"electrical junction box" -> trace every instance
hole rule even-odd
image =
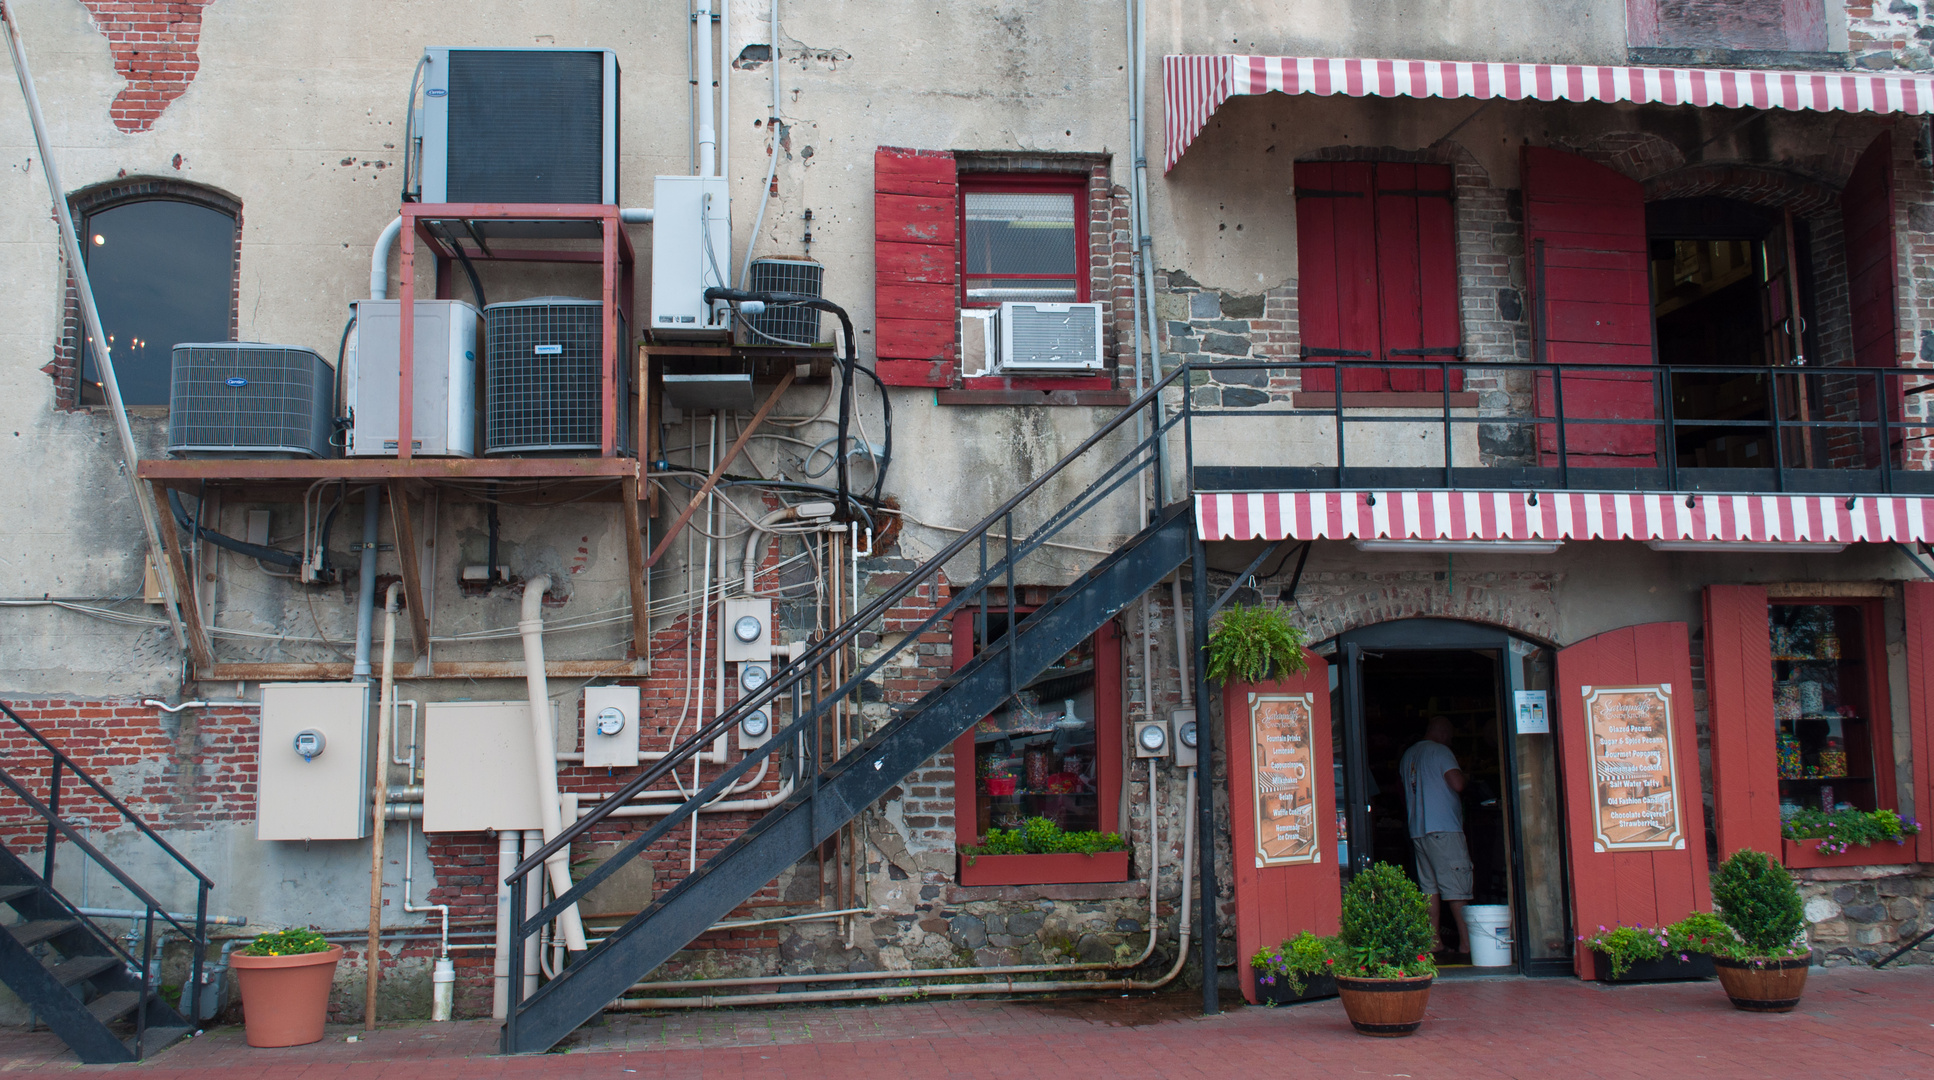
[[[1171,739],[1167,720],[1137,721],[1134,725],[1134,749],[1136,758],[1157,758],[1170,756],[1171,750],[1170,743]]]
[[[256,809],[257,838],[263,840],[360,840],[368,835],[372,803],[370,793],[369,688],[366,683],[308,683],[262,683]]]
[[[721,624],[723,660],[728,663],[752,661],[764,664],[769,663],[771,655],[772,605],[770,600],[739,599],[723,601]]]
[[[425,752],[424,767],[424,832],[448,832],[527,830],[542,828],[536,769],[531,762],[533,742],[527,701],[502,702],[431,702],[424,705]],[[551,723],[557,723],[554,705]]]
[[[483,333],[481,312],[470,304],[451,300],[416,300],[413,305],[412,454],[423,456],[474,457],[479,358]],[[400,300],[361,300],[353,303],[357,326],[345,356],[344,399],[353,422],[347,441],[348,456],[396,456],[399,450]]]
[[[650,332],[657,338],[724,338],[732,332],[732,318],[728,304],[706,302],[703,294],[708,287],[733,287],[729,188],[725,177],[659,176],[655,179],[652,227],[652,295]]]
[[[1173,734],[1173,763],[1178,767],[1196,767],[1198,754],[1198,731],[1195,709],[1178,709],[1171,712],[1171,727]]]
[[[583,694],[583,765],[587,767],[632,768],[638,764],[640,737],[639,727],[640,689],[635,686],[585,687]]]

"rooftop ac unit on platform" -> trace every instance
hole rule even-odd
[[[478,357],[482,336],[482,316],[476,308],[460,300],[414,300],[412,451],[413,455],[470,457],[474,455]],[[363,300],[354,302],[357,329],[345,356],[344,391],[353,425],[346,440],[348,456],[393,456],[399,453],[400,300]]]
[[[335,457],[337,452],[332,444],[335,370],[314,350],[298,347],[243,342],[181,343],[173,347],[168,438],[168,452],[183,457],[214,455]]]
[[[1084,373],[1100,371],[1103,365],[1103,305],[1092,303],[1005,302],[1001,306],[999,367],[1002,372],[1029,373]]]
[[[431,47],[425,50],[424,93],[418,129],[421,156],[417,176],[422,203],[616,204],[618,189],[620,73],[615,51],[607,49],[512,49]]]
[[[600,452],[603,427],[603,307],[598,301],[559,297],[529,299],[486,306],[484,452],[489,455],[512,453]],[[630,363],[616,364],[616,446],[621,454],[631,449]],[[621,310],[618,316],[618,352],[621,362],[628,352],[628,333]]]

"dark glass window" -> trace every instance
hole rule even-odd
[[[80,226],[84,256],[124,402],[129,405],[168,405],[172,347],[177,343],[229,340],[234,299],[236,220],[225,212],[187,201],[152,199],[118,204],[86,215]],[[81,401],[96,404],[105,401],[90,348],[81,348]]]

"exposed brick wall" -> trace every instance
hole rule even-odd
[[[132,134],[149,131],[171,102],[185,93],[199,68],[198,49],[203,10],[215,0],[81,0],[101,34],[108,39],[116,70],[128,82],[109,108],[114,125],[122,131]]]
[[[198,185],[160,177],[129,177],[88,188],[69,196],[69,205],[76,229],[86,231],[86,217],[121,204],[156,199],[184,201],[214,209],[235,219],[235,246],[230,291],[228,338],[239,339],[239,296],[243,226],[242,203],[227,194]],[[62,283],[62,316],[53,360],[40,369],[54,381],[56,408],[70,409],[103,401],[99,391],[80,387],[84,321],[75,282],[63,258],[59,270]]]
[[[1850,63],[1856,67],[1873,70],[1900,68],[1927,70],[1934,67],[1934,21],[1923,0],[1850,0],[1845,7],[1848,29],[1848,51]]]

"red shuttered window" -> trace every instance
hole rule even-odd
[[[1461,356],[1451,168],[1426,164],[1351,162],[1298,162],[1295,167],[1302,358],[1308,360],[1382,361],[1395,363],[1438,361]],[[1421,368],[1362,367],[1343,370],[1344,392],[1441,391],[1445,386],[1438,370]],[[1301,379],[1304,391],[1330,392],[1336,389],[1333,372],[1306,368]],[[1461,390],[1461,373],[1452,371],[1450,390]]]
[[[951,384],[957,360],[958,186],[955,161],[951,152],[884,147],[877,149],[875,161],[875,337],[878,374],[887,385],[943,387]]]

